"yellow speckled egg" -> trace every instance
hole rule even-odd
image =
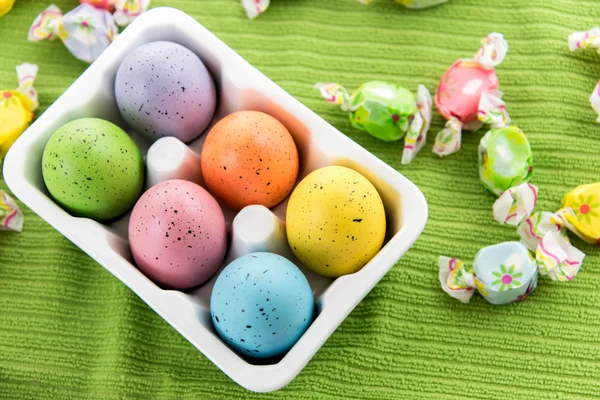
[[[287,209],[286,224],[288,240],[294,254],[303,264],[318,274],[330,277],[336,277],[357,272],[374,257],[383,245],[386,229],[385,213],[382,201],[374,185],[362,175],[351,169],[338,166],[329,166],[313,171],[300,182],[291,195]]]

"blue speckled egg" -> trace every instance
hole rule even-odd
[[[241,354],[256,358],[266,358],[280,355],[288,351],[307,329],[312,320],[314,304],[312,291],[307,280],[300,270],[290,261],[276,254],[258,252],[243,256],[233,261],[221,272],[213,288],[210,305],[212,319],[217,332],[223,340]]]
[[[120,113],[128,124],[139,133],[153,139],[168,136],[174,136],[184,142],[190,142],[202,134],[212,119],[216,105],[216,92],[213,80],[208,70],[198,56],[188,49],[176,43],[160,41],[146,44],[137,48],[127,56],[118,69],[115,84],[115,93]]]

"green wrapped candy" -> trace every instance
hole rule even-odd
[[[407,164],[414,158],[425,142],[431,119],[431,97],[428,91],[423,85],[419,85],[417,96],[402,86],[379,81],[371,81],[361,85],[351,96],[342,85],[331,83],[317,83],[314,87],[320,90],[323,98],[329,102],[340,105],[343,110],[349,112],[350,121],[353,126],[381,140],[388,142],[397,141],[406,136],[402,163]]]
[[[479,173],[482,184],[488,189],[497,195],[501,194],[512,187],[516,186],[529,181],[532,176],[533,170],[533,160],[532,153],[529,142],[523,132],[518,128],[514,126],[509,126],[490,130],[481,140],[479,147]]]

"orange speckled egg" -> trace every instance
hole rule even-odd
[[[241,111],[228,115],[217,123],[208,134],[201,154],[202,172],[206,185],[211,193],[223,201],[234,210],[239,210],[248,205],[259,204],[270,208],[283,201],[293,188],[299,170],[299,159],[297,149],[292,137],[286,127],[276,119],[264,113],[255,111]]]

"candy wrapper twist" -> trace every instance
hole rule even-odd
[[[383,141],[397,141],[404,137],[404,145],[402,163],[409,164],[425,144],[430,125],[432,113],[432,99],[425,85],[419,85],[416,98],[410,91],[399,85],[391,84],[379,81],[371,81],[360,86],[352,95],[341,85],[334,83],[316,83],[315,88],[319,89],[322,97],[328,102],[339,105],[343,111],[348,112],[351,124],[355,127],[366,132]]]
[[[410,9],[421,9],[431,7],[442,4],[447,2],[449,0],[396,0],[396,2]],[[368,5],[373,0],[354,0],[360,3]]]
[[[499,195],[514,187],[527,182],[531,179],[533,172],[533,158],[530,145],[524,133],[517,127],[510,124],[510,118],[506,110],[505,103],[501,100],[502,93],[498,91],[488,91],[481,94],[478,110],[478,118],[482,123],[491,124],[491,129],[482,138],[479,145],[479,170],[480,180],[483,186],[495,194]]]
[[[547,275],[554,280],[563,282],[572,280],[580,268],[585,255],[552,232],[544,237],[536,253],[536,259],[533,258],[525,246],[519,242],[505,242],[483,248],[477,253],[472,267],[467,268],[462,261],[444,256],[439,257],[439,277],[442,288],[449,295],[465,303],[469,302],[476,289],[489,303],[496,305],[503,305],[525,300],[537,286],[538,280],[538,274]],[[545,250],[545,246],[552,248],[552,252]]]
[[[534,212],[536,206],[538,195],[537,187],[528,183],[506,190],[493,205],[493,217],[500,223],[514,226],[518,225],[517,232],[523,245],[535,253],[541,274],[548,275],[555,280],[570,280],[577,272],[580,266],[579,254],[583,254],[571,245],[565,230],[558,220],[559,213],[555,214],[544,211]]]
[[[4,191],[0,190],[0,230],[9,230],[17,232],[21,232],[23,224],[23,216],[18,206],[14,200]]]
[[[100,9],[103,9],[113,14],[113,18],[116,24],[122,27],[129,25],[134,19],[138,17],[147,10],[150,4],[150,0],[79,0],[82,4],[86,3]]]
[[[33,85],[39,68],[35,64],[20,64],[16,69],[18,82],[18,88],[15,90],[5,90],[1,91],[0,102],[0,162],[4,157],[9,149],[15,141],[28,127],[34,116],[34,112],[38,106],[38,102],[37,93]]]
[[[96,8],[89,4],[82,4],[63,16],[61,10],[55,5],[50,6],[35,19],[30,29],[28,39],[30,41],[54,40],[60,38],[69,51],[78,59],[90,63],[97,59],[100,55],[118,35],[118,29],[108,11]]]
[[[253,19],[261,14],[266,11],[270,4],[270,0],[241,0],[241,3],[249,19]]]
[[[472,59],[462,59],[455,62],[442,76],[435,98],[435,103],[439,112],[447,121],[446,126],[436,137],[433,152],[441,157],[454,153],[460,149],[461,143],[462,130],[468,130],[475,131],[481,127],[481,122],[477,119],[478,108],[482,94],[489,91],[494,92],[498,90],[498,80],[495,69],[503,60],[508,50],[508,44],[501,33],[492,33],[481,40],[482,46]]]
[[[587,31],[576,32],[571,34],[568,39],[568,43],[570,51],[573,52],[579,49],[594,48],[600,53],[600,28],[595,27]],[[597,122],[600,122],[600,82],[598,82],[589,99],[593,109],[598,115]]]

